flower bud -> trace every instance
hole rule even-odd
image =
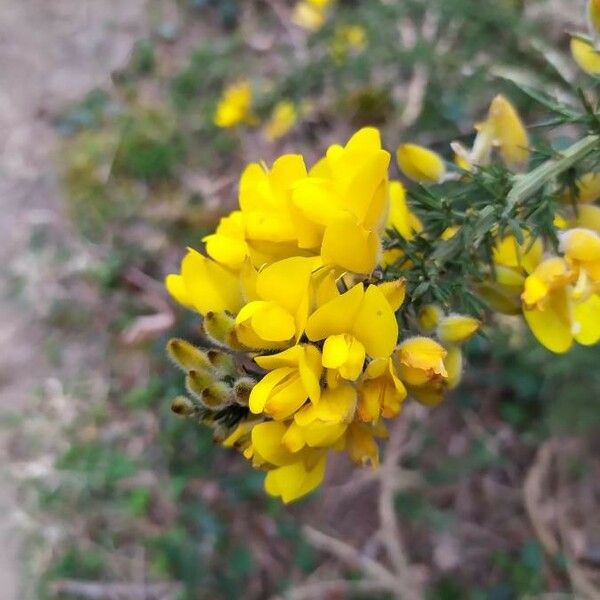
[[[231,347],[235,339],[234,333],[235,325],[235,318],[224,312],[208,312],[204,318],[203,323],[203,328],[206,335],[210,339],[216,344],[227,347]]]
[[[256,381],[248,377],[242,377],[235,382],[233,388],[235,400],[237,403],[243,406],[248,406],[250,394],[253,388],[256,383]]]
[[[430,304],[423,307],[419,312],[417,317],[419,328],[425,333],[430,333],[434,331],[443,316],[442,308],[434,304]]]
[[[191,394],[200,399],[205,388],[212,384],[214,380],[214,376],[206,370],[191,370],[186,377],[186,387]]]
[[[232,355],[218,350],[212,349],[208,351],[207,355],[210,362],[213,367],[222,374],[232,376],[236,374],[236,368],[235,361]]]
[[[223,407],[230,403],[231,397],[231,389],[227,384],[220,382],[216,382],[204,389],[201,394],[201,400],[204,405],[211,410],[215,410]]]
[[[167,344],[167,351],[169,356],[176,365],[184,371],[200,369],[209,369],[211,366],[206,354],[202,351],[183,339],[173,338]]]
[[[180,416],[191,416],[196,412],[196,408],[193,402],[188,398],[184,396],[178,396],[172,401],[171,408],[172,412]]]
[[[440,340],[447,344],[461,344],[467,341],[480,327],[480,322],[476,319],[469,316],[455,314],[449,315],[443,318],[438,325],[437,330],[437,335]]]
[[[397,152],[397,159],[398,165],[404,175],[410,179],[420,183],[440,183],[446,174],[446,168],[443,159],[436,153],[426,148],[413,144],[403,144],[398,147]]]
[[[587,74],[593,76],[600,76],[600,54],[594,47],[591,42],[578,37],[573,36],[571,39],[570,46],[571,53],[573,58],[579,67]]]
[[[454,389],[459,384],[462,377],[463,365],[463,356],[460,348],[455,346],[448,349],[448,353],[444,360],[444,363],[448,373],[448,389]]]

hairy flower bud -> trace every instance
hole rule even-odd
[[[169,356],[178,367],[187,372],[188,371],[198,369],[210,369],[211,365],[206,353],[202,351],[190,343],[182,339],[174,338],[167,343],[167,351]]]

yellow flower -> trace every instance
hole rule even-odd
[[[359,25],[338,25],[335,30],[333,39],[330,50],[333,57],[336,61],[343,61],[350,52],[360,53],[365,49],[367,40],[365,29]]]
[[[462,344],[475,334],[481,325],[480,321],[470,316],[456,314],[452,314],[442,318],[437,327],[437,337],[445,344]]]
[[[399,167],[405,176],[412,180],[421,183],[437,183],[441,182],[445,175],[446,169],[443,159],[436,153],[426,148],[413,144],[403,144],[398,147],[396,156]]]
[[[318,403],[311,403],[300,409],[294,416],[294,420],[283,440],[284,445],[296,452],[302,449],[306,445],[313,448],[322,448],[333,447],[344,434],[349,424],[353,420],[357,404],[357,391],[351,384],[341,384],[334,388],[325,388]]]
[[[532,332],[541,344],[556,353],[564,353],[570,349],[574,341],[584,345],[592,345],[600,341],[600,294],[600,235],[585,229],[572,229],[561,234],[561,248],[566,258],[554,257],[543,261],[525,281],[525,288],[522,295],[524,316]]]
[[[395,354],[400,377],[404,383],[416,387],[425,385],[433,381],[444,381],[449,377],[444,362],[448,351],[440,344],[429,337],[413,337],[402,342],[398,347]]]
[[[228,311],[235,314],[242,306],[242,290],[240,282],[237,276],[216,262],[190,248],[182,261],[180,274],[171,274],[167,276],[165,283],[168,291],[175,300],[184,306],[205,315],[209,312],[219,312]]]
[[[379,132],[373,128],[364,128],[355,133],[345,146],[333,145],[327,151],[326,156],[311,169],[309,176],[294,187],[293,200],[295,211],[294,220],[297,227],[299,248],[320,252],[325,264],[356,273],[370,274],[376,266],[380,251],[379,233],[384,229],[388,210],[389,190],[388,173],[390,154],[382,149]]]
[[[478,133],[472,151],[472,161],[476,164],[488,164],[493,147],[498,147],[501,157],[509,169],[520,170],[526,167],[529,159],[529,140],[527,132],[514,106],[503,95],[498,95],[492,100],[486,121],[476,126]]]
[[[309,398],[314,403],[318,403],[321,397],[320,380],[322,369],[320,351],[313,345],[297,345],[282,352],[273,355],[256,357],[255,362],[262,368],[269,371],[253,388],[250,395],[249,406],[252,413],[257,414],[264,413],[277,420],[283,420],[294,414]]]
[[[578,37],[572,37],[570,44],[571,53],[575,61],[584,72],[592,76],[600,76],[600,54],[589,41],[587,41]]]
[[[384,429],[369,426],[369,425],[357,422],[353,422],[349,426],[346,432],[345,439],[345,448],[352,461],[359,465],[364,466],[369,462],[375,469],[379,464],[379,452],[375,437],[383,437],[387,434]]]
[[[295,105],[289,101],[280,101],[274,108],[270,120],[265,124],[264,135],[267,140],[272,142],[278,140],[289,132],[295,126],[297,119],[297,111]]]
[[[275,348],[297,341],[304,331],[309,308],[311,274],[315,267],[315,258],[293,257],[272,264],[264,268],[256,277],[256,294],[258,299],[250,302],[241,308],[236,317],[236,334],[239,342],[250,348]]]
[[[331,300],[320,307],[309,317],[306,326],[306,334],[311,341],[325,340],[323,348],[323,366],[337,372],[343,379],[356,380],[362,371],[366,355],[376,358],[386,358],[390,356],[397,341],[398,327],[394,313],[384,294],[374,285],[369,286],[366,292],[362,283],[355,286],[347,292]]]
[[[402,404],[407,394],[406,389],[399,377],[392,359],[376,359],[370,362],[363,375],[359,389],[360,395],[358,413],[362,421],[377,423],[381,417],[390,418],[396,417],[400,412]]]
[[[295,501],[316,489],[321,483],[324,477],[326,462],[326,454],[324,450],[308,450],[298,453],[292,453],[287,450],[282,442],[287,430],[287,426],[281,422],[271,421],[256,425],[252,430],[252,442],[251,453],[254,463],[259,466],[265,465],[268,469],[264,484],[266,492],[271,496],[280,497],[285,504]]]
[[[248,165],[242,175],[240,182],[239,204],[244,220],[246,238],[253,242],[258,251],[266,255],[270,253],[281,258],[297,254],[297,226],[290,211],[290,205],[293,189],[307,174],[303,158],[299,155],[284,155],[276,160],[270,170],[257,163]]]
[[[314,31],[320,29],[325,24],[327,9],[333,0],[300,0],[295,5],[292,17],[293,22],[299,26],[310,31]]]
[[[493,261],[497,265],[531,273],[540,262],[543,254],[543,244],[541,240],[536,240],[532,242],[531,238],[525,235],[523,243],[519,244],[512,234],[501,239],[496,245],[493,252]]]
[[[251,114],[252,92],[248,82],[240,82],[231,85],[225,89],[223,96],[218,104],[214,119],[215,125],[222,128],[231,128],[241,123],[251,121]]]

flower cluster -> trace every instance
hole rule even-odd
[[[237,447],[254,466],[266,470],[265,490],[288,503],[315,489],[322,480],[329,451],[345,451],[358,464],[378,465],[377,437],[385,437],[385,420],[398,415],[408,394],[429,406],[439,403],[447,389],[457,384],[463,364],[459,345],[476,332],[480,322],[470,317],[444,313],[438,307],[429,307],[430,317],[422,319],[421,335],[398,331],[405,298],[405,280],[400,277],[384,280],[380,268],[385,257],[381,244],[389,226],[410,238],[421,225],[409,209],[401,183],[388,181],[389,153],[382,148],[378,130],[369,127],[358,131],[345,146],[333,145],[309,171],[301,155],[285,155],[276,160],[270,169],[259,163],[249,165],[242,174],[239,187],[239,208],[221,220],[215,232],[204,239],[206,255],[190,248],[182,262],[180,273],[167,276],[166,287],[178,302],[203,316],[204,331],[219,349],[205,353],[178,339],[169,342],[170,357],[185,371],[190,400],[177,399],[174,410],[195,416],[215,427],[215,434],[225,447]]]

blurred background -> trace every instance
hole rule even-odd
[[[448,156],[450,140],[468,139],[495,94],[506,93],[530,124],[545,120],[544,111],[514,86],[515,81],[567,98],[579,75],[568,54],[568,30],[584,28],[584,2],[540,0],[337,0],[320,24],[300,22],[293,0],[3,0],[0,11],[0,442],[2,450],[0,497],[0,595],[1,599],[106,598],[205,600],[351,597],[342,590],[302,596],[301,586],[327,578],[357,578],[360,574],[303,536],[304,525],[324,531],[376,559],[380,552],[376,483],[341,460],[334,463],[322,492],[288,508],[264,496],[261,476],[234,453],[213,447],[210,432],[170,414],[170,400],[182,391],[182,378],[164,357],[166,339],[197,333],[197,319],[172,305],[163,288],[163,276],[176,268],[187,244],[194,247],[236,201],[238,176],[247,162],[269,162],[286,151],[303,152],[309,161],[362,125],[378,125],[388,150],[407,140],[425,144]],[[432,599],[600,598],[600,370],[600,347],[577,350],[558,358],[534,343],[519,323],[506,318],[469,343],[466,380],[444,405],[431,411],[412,407],[403,418],[407,437],[401,464],[418,475],[395,498],[396,514],[411,558]],[[217,128],[212,117],[226,86],[245,79],[252,89],[252,119],[233,128]],[[371,590],[355,597],[388,598]]]

